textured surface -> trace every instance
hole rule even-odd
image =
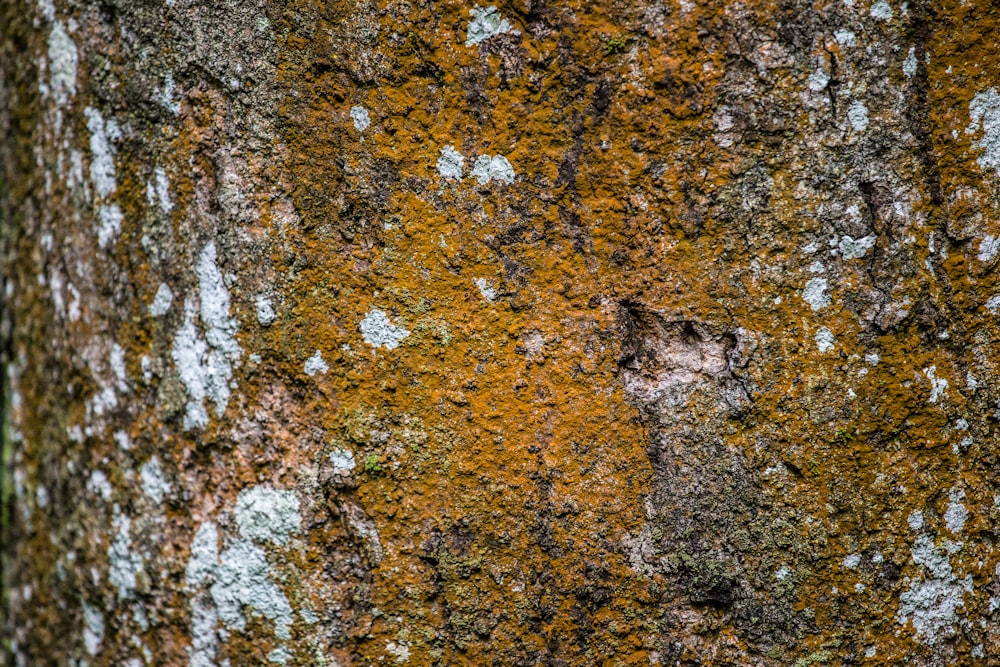
[[[998,506],[1000,161],[997,12],[990,3],[804,2],[383,2],[61,2],[21,0],[0,5],[3,265],[3,555],[4,655],[8,664],[169,665],[671,665],[974,664],[1000,652],[1000,557],[994,546]]]

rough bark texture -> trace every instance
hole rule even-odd
[[[3,656],[12,665],[863,665],[989,664],[1000,652],[998,420],[1000,416],[1000,92],[997,10],[987,1],[519,1],[485,6],[444,0],[9,1],[0,4],[0,214],[2,222]]]

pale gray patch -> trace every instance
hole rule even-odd
[[[143,465],[140,471],[140,475],[145,495],[158,505],[163,502],[163,499],[171,493],[171,486],[163,472],[159,459],[155,455]]]
[[[186,582],[188,586],[194,588],[213,581],[219,557],[219,551],[218,547],[219,541],[217,528],[213,522],[205,522],[199,528],[192,542],[189,558],[185,573]]]
[[[870,16],[878,20],[887,21],[891,19],[893,15],[893,11],[889,3],[884,0],[879,0],[873,4],[870,9]]]
[[[276,637],[285,640],[290,639],[290,629],[293,622],[293,612],[287,598],[268,576],[268,566],[264,551],[249,541],[237,540],[231,547],[220,554],[220,561],[215,571],[215,580],[210,589],[211,594],[220,618],[227,628],[243,631],[246,627],[245,608],[274,622]]]
[[[325,374],[329,369],[328,365],[323,359],[320,351],[318,350],[313,355],[307,359],[304,365],[304,371],[307,375],[312,376],[318,374]]]
[[[807,282],[802,293],[802,299],[808,303],[813,311],[817,311],[823,309],[831,303],[830,297],[827,293],[828,281],[824,278],[813,278]]]
[[[850,554],[844,558],[843,562],[843,566],[848,569],[856,569],[860,565],[861,559],[861,554]]]
[[[929,403],[936,403],[941,397],[949,386],[949,382],[945,379],[935,377],[936,369],[936,365],[932,365],[924,370],[924,374],[928,379],[931,385],[931,394],[929,398]]]
[[[410,651],[408,645],[401,642],[397,644],[397,643],[391,641],[386,644],[386,651],[394,656],[395,660],[394,661],[398,664],[408,661],[410,655]]]
[[[142,569],[142,558],[132,550],[130,531],[130,518],[124,515],[117,515],[112,522],[118,533],[107,551],[109,566],[109,571],[108,575],[110,583],[118,589],[118,599],[131,599],[134,595],[136,587],[136,578]]]
[[[816,92],[820,92],[826,89],[830,81],[830,76],[824,71],[820,69],[813,72],[808,78],[808,86],[811,91]]]
[[[156,317],[162,316],[168,312],[173,300],[173,293],[170,287],[165,283],[160,283],[152,303],[149,307],[149,315]]]
[[[105,630],[104,618],[100,610],[84,602],[82,605],[85,626],[83,634],[84,644],[87,651],[91,656],[95,656],[99,651]]]
[[[497,180],[507,184],[513,183],[515,176],[514,170],[507,158],[501,155],[497,155],[492,157],[488,155],[482,155],[477,158],[474,164],[471,175],[475,176],[480,184],[485,184],[493,180]]]
[[[846,29],[840,29],[834,32],[834,38],[840,46],[856,46],[857,42],[855,33]]]
[[[949,504],[945,512],[944,517],[946,526],[951,533],[958,533],[962,531],[969,515],[968,511],[961,502],[965,495],[962,490],[953,488],[949,493]]]
[[[972,145],[984,151],[976,161],[983,168],[996,168],[1000,174],[1000,95],[995,88],[991,88],[986,91],[975,95],[969,106],[971,123],[965,130],[965,134],[971,134],[982,128],[983,135],[980,140]]]
[[[237,321],[230,317],[230,297],[217,264],[216,247],[214,241],[207,243],[200,256],[197,271],[199,281],[200,313],[207,341],[212,347],[221,351],[231,360],[236,361],[240,356],[241,350],[234,337],[237,329]]]
[[[985,306],[991,314],[996,315],[1000,312],[1000,294],[994,296],[987,300]]]
[[[270,542],[281,545],[287,544],[290,534],[301,532],[301,517],[299,511],[299,501],[295,492],[290,490],[278,490],[265,486],[258,486],[240,492],[236,505],[235,514],[240,533],[246,539]]]
[[[91,161],[90,168],[90,178],[99,196],[105,198],[114,193],[117,186],[114,159],[114,149],[109,137],[108,127],[99,111],[91,107],[87,107],[84,112],[87,122],[87,127],[90,134]]]
[[[957,608],[964,606],[964,595],[972,590],[972,575],[960,581],[955,577],[947,555],[935,547],[932,539],[926,535],[919,535],[911,551],[913,561],[924,568],[927,578],[913,580],[909,589],[901,595],[897,615],[898,622],[904,625],[910,621],[916,631],[917,638],[931,645],[952,634],[958,621]]]
[[[123,220],[123,214],[118,204],[113,203],[101,205],[98,210],[98,225],[97,229],[98,243],[101,248],[106,248],[110,243],[120,232]]]
[[[120,389],[125,390],[127,381],[127,370],[124,355],[124,349],[116,342],[112,342],[109,355],[109,363],[114,374]]]
[[[868,110],[864,103],[856,99],[849,105],[847,113],[848,119],[852,127],[855,131],[862,132],[868,127],[869,123]]]
[[[55,21],[48,36],[48,52],[50,81],[49,90],[58,106],[64,106],[77,92],[77,71],[79,59],[78,51],[74,41],[67,32],[62,22]]]
[[[842,258],[846,260],[863,258],[867,253],[876,243],[876,236],[871,235],[856,239],[844,234],[839,241],[838,248]]]
[[[359,327],[364,340],[375,348],[384,347],[390,350],[395,349],[401,341],[410,335],[409,331],[402,327],[393,325],[386,314],[381,309],[372,309],[361,322]]]
[[[437,169],[441,177],[450,180],[460,181],[463,177],[464,163],[464,157],[452,146],[446,146],[441,149],[441,154],[437,161]]]
[[[268,655],[269,662],[282,665],[286,665],[293,655],[284,647],[278,647],[270,652]]]
[[[912,530],[918,530],[922,529],[924,522],[923,513],[919,510],[915,510],[907,517],[907,523]]]
[[[977,257],[978,260],[985,263],[991,262],[997,255],[1000,250],[1000,238],[989,235],[985,235],[979,246]]]
[[[825,353],[833,349],[835,345],[835,337],[829,328],[825,327],[821,327],[815,335],[815,340],[818,348],[821,353]]]
[[[473,281],[479,290],[483,298],[489,302],[494,302],[498,295],[498,291],[490,283],[486,278],[475,278]]]
[[[184,429],[202,428],[208,425],[208,415],[204,406],[204,399],[211,394],[217,401],[217,409],[221,404],[223,412],[229,397],[228,379],[231,373],[228,362],[224,356],[209,348],[207,344],[201,337],[194,324],[195,307],[191,300],[186,300],[185,305],[185,319],[181,327],[177,330],[171,353],[179,376],[186,389],[189,398],[183,422]]]
[[[482,8],[475,6],[470,10],[471,20],[468,27],[465,46],[472,46],[500,34],[509,33],[516,33],[509,22],[500,15],[496,6]]]
[[[370,117],[368,112],[363,106],[353,106],[350,110],[350,115],[353,121],[355,129],[359,132],[364,132],[370,125]]]
[[[276,318],[276,314],[269,298],[264,295],[259,295],[256,300],[255,307],[258,323],[262,326],[269,326]]]
[[[169,181],[165,171],[162,167],[157,167],[154,172],[155,190],[157,201],[162,212],[166,214],[170,213],[173,207],[169,191]]]
[[[907,57],[903,63],[902,69],[904,74],[907,78],[911,78],[916,75],[918,67],[918,63],[915,52],[915,47],[910,47]]]
[[[348,474],[356,468],[356,464],[353,455],[350,451],[343,449],[334,449],[329,456],[335,473],[342,475]]]
[[[195,598],[192,603],[191,626],[191,646],[188,651],[189,655],[189,667],[217,667],[216,656],[219,644],[217,629],[219,620],[217,611],[211,599],[203,599],[203,594]]]
[[[104,472],[99,470],[93,470],[87,483],[87,489],[93,493],[100,496],[105,502],[110,501],[112,494],[112,488],[108,479]]]
[[[38,10],[42,17],[51,22],[55,20],[56,12],[53,0],[38,0],[37,4]]]

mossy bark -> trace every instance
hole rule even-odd
[[[3,653],[7,664],[568,665],[986,664],[1000,652],[1000,557],[994,545],[1000,502],[996,440],[1000,402],[1000,104],[996,9],[987,2],[601,2],[219,1],[15,1],[0,5],[0,149],[2,448]]]

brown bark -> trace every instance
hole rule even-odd
[[[3,592],[5,664],[172,665],[649,665],[987,664],[999,652],[1000,560],[994,547],[997,498],[1000,123],[995,10],[988,2],[577,2],[238,2],[10,1],[0,6],[0,222],[2,226]]]

